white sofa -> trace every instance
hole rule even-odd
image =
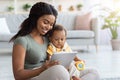
[[[99,33],[98,29],[99,25],[98,27],[98,20],[97,18],[93,18],[91,22],[91,24],[92,30],[74,30],[75,22],[77,13],[59,13],[56,23],[61,24],[67,29],[67,40],[70,45],[78,45],[76,46],[83,45],[96,45],[97,47],[98,42],[99,38],[98,40],[98,34],[99,36],[98,31]],[[0,34],[0,48],[11,48],[12,45],[13,44],[8,42],[13,35],[18,31],[19,27],[19,26],[24,19],[28,17],[28,15],[26,14],[0,14],[0,18],[4,18],[2,17],[6,18],[6,21],[10,31],[10,34]]]
[[[0,14],[0,18],[5,18],[6,19],[6,23],[9,29],[10,33],[6,32],[8,33],[0,34],[0,49],[11,48],[12,48],[12,44],[14,43],[9,43],[9,41],[13,35],[17,34],[16,33],[19,29],[19,27],[22,22],[28,15],[26,14]],[[0,27],[1,27],[1,26],[0,25]]]

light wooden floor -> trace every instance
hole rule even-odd
[[[92,68],[97,69],[98,73],[99,71],[100,76],[102,79],[105,78],[114,78],[109,80],[113,80],[120,80],[120,79],[114,79],[116,76],[116,78],[120,78],[120,51],[112,51],[111,47],[109,46],[99,46],[98,51],[97,53],[94,47],[95,46],[93,46],[89,48],[89,51],[84,52],[80,52],[78,53],[78,57],[84,60],[85,60],[86,66],[86,68]],[[0,50],[0,80],[14,80],[13,77],[12,71],[11,54],[11,50],[4,49],[6,50]],[[73,49],[77,50],[81,47],[73,47]]]

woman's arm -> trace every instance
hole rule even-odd
[[[12,60],[13,66],[13,71],[15,79],[20,80],[21,78],[21,80],[29,78],[31,78],[38,75],[40,72],[44,71],[44,68],[37,69],[33,70],[25,70],[24,67],[24,63],[25,59],[26,51],[21,45],[14,45],[13,48]]]
[[[31,78],[37,76],[42,72],[48,68],[54,65],[58,64],[59,63],[55,61],[53,62],[46,62],[41,68],[30,70],[24,69],[24,64],[26,52],[25,48],[20,45],[16,44],[18,45],[14,45],[13,47],[12,62],[13,66],[13,70],[14,76],[16,80],[22,80]]]

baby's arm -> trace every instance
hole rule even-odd
[[[50,60],[52,55],[53,55],[53,51],[54,53],[52,45],[49,45],[47,51],[47,60]]]
[[[47,60],[49,61],[51,59],[51,55],[49,54],[47,54]]]

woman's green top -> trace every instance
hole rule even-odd
[[[33,39],[31,35],[27,35],[25,36],[19,37],[14,40],[14,46],[16,44],[20,44],[21,45],[25,48],[26,52],[25,59],[25,63],[24,68],[27,69],[32,69],[38,67],[40,67],[45,61],[47,57],[47,53],[46,52],[48,44],[48,39],[44,37],[43,36],[44,42],[43,44],[39,44]]]

